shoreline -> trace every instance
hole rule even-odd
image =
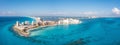
[[[22,31],[22,30],[17,28],[17,26],[16,28],[14,25],[13,30],[19,34],[19,35],[23,36],[28,37],[30,33],[28,32],[26,33]]]

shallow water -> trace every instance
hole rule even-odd
[[[19,36],[18,34],[13,31],[12,27],[15,23],[17,21],[23,21],[27,20],[32,21],[33,19],[26,17],[0,17],[0,45],[78,45],[76,44],[81,45],[120,45],[120,35],[119,37],[120,33],[120,18],[96,18],[92,19],[84,18],[77,18],[79,19],[83,22],[80,24],[63,25],[51,26],[43,28],[39,28],[34,31],[32,31],[30,37],[27,37],[29,38]],[[53,18],[47,17],[42,17],[43,19],[48,20],[55,20],[59,17],[51,17]]]

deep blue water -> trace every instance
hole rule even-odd
[[[19,36],[16,32],[13,31],[12,27],[15,23],[17,21],[26,21],[24,20],[32,21],[33,19],[26,17],[0,17],[0,45],[120,45],[120,18],[95,18],[91,19],[85,18],[80,18],[76,17],[82,21],[82,23],[80,24],[76,24],[66,25],[50,26],[52,27],[39,28],[34,31],[33,30],[30,36],[31,37],[23,37]],[[60,17],[40,17],[43,18],[45,20],[56,20]],[[74,16],[73,18],[75,18]]]

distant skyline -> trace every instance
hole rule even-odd
[[[120,17],[120,0],[0,0],[0,16],[116,16]]]

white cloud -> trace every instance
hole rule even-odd
[[[0,14],[3,15],[8,15],[15,14],[15,12],[9,11],[1,11]]]
[[[62,16],[88,16],[89,14],[89,16],[93,15],[97,15],[98,13],[99,12],[89,11],[82,12],[80,11],[56,11],[44,12],[35,12],[29,13],[31,12],[26,12],[20,13],[22,12],[17,13],[19,12],[7,11],[0,11],[0,15],[8,15],[6,16],[11,15],[18,15],[16,14],[25,15],[53,15],[57,16],[55,15]]]
[[[96,12],[91,12],[93,11],[89,12],[91,11],[87,12],[52,12],[48,14],[57,14],[70,15],[94,15],[98,13]]]
[[[67,16],[80,16],[93,15],[97,15],[98,13],[97,12],[89,11],[84,12],[80,12],[72,11],[74,12],[62,11],[57,11],[53,12],[41,12],[29,13],[26,14],[30,15],[53,15],[64,16],[64,15]]]
[[[116,14],[120,14],[120,9],[116,8],[114,8],[113,7],[112,12]]]
[[[90,12],[80,12],[80,14],[89,15],[94,15],[98,13],[96,12],[88,11]]]

